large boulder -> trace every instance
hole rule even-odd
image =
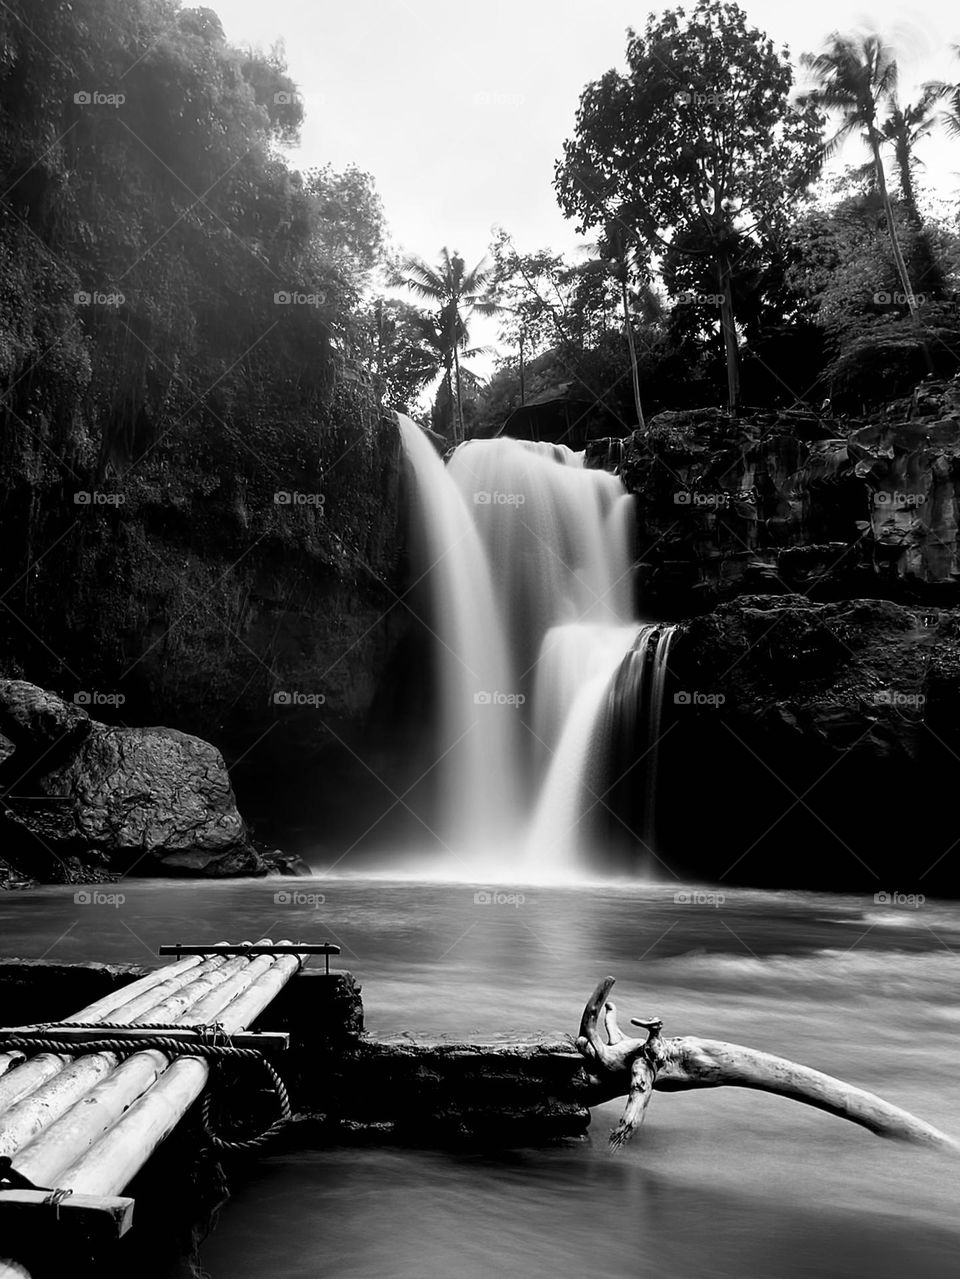
[[[4,765],[10,789],[4,798],[13,831],[20,836],[21,851],[42,860],[44,853],[60,863],[78,860],[117,872],[230,875],[264,873],[267,865],[250,843],[246,826],[238,811],[229,775],[219,750],[202,739],[166,727],[132,728],[104,725],[52,694],[21,681],[0,682],[0,722],[16,747]],[[29,794],[18,792],[17,775],[22,751],[30,768]],[[58,762],[48,769],[42,758],[43,747],[58,746]]]

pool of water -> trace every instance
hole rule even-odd
[[[576,1030],[584,1001],[600,977],[613,973],[622,1017],[662,1015],[666,1033],[722,1038],[781,1053],[879,1093],[953,1134],[960,1134],[958,955],[960,951],[960,905],[930,901],[915,909],[874,905],[872,898],[724,890],[724,901],[674,901],[675,889],[599,884],[559,888],[512,886],[500,902],[478,885],[325,878],[316,880],[209,883],[124,882],[120,904],[74,900],[73,889],[51,888],[0,897],[2,952],[61,960],[108,959],[154,964],[159,943],[269,937],[335,941],[342,946],[342,964],[362,981],[368,1029],[375,1034],[411,1029],[471,1038],[502,1031]],[[342,1149],[262,1159],[222,1213],[202,1257],[212,1279],[398,1276],[544,1276],[575,1272],[611,1277],[671,1275],[701,1279],[956,1276],[960,1233],[956,1208],[960,1165],[939,1155],[883,1141],[857,1127],[783,1099],[735,1089],[654,1096],[646,1125],[624,1152],[608,1155],[605,1139],[621,1103],[596,1109],[590,1143],[559,1149],[465,1154],[388,1148]]]

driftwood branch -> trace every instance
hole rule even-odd
[[[737,1044],[691,1037],[662,1038],[660,1018],[631,1019],[631,1024],[647,1031],[644,1039],[627,1037],[619,1027],[615,1005],[607,999],[616,979],[608,976],[599,984],[585,1006],[576,1044],[585,1059],[592,1105],[626,1094],[627,1101],[623,1116],[609,1138],[612,1148],[622,1147],[643,1122],[654,1090],[671,1091],[726,1086],[751,1088],[791,1098],[866,1127],[878,1135],[959,1151],[958,1143],[926,1122],[874,1095],[835,1078],[786,1059]]]

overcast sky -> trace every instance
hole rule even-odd
[[[430,0],[212,0],[231,42],[269,47],[278,37],[284,39],[290,71],[304,95],[306,115],[301,148],[291,158],[299,164],[354,162],[375,176],[395,241],[406,250],[434,259],[441,245],[458,248],[471,264],[485,252],[493,224],[506,225],[522,248],[571,246],[574,234],[559,212],[552,188],[553,165],[571,131],[579,93],[587,82],[623,60],[626,27],[643,28],[648,11],[669,7],[610,0],[492,0],[473,5]],[[949,53],[950,43],[960,43],[960,13],[944,0],[921,0],[908,6],[893,0],[875,0],[870,9],[847,0],[745,0],[748,18],[794,54],[820,48],[829,31],[874,23],[899,47],[903,101],[921,80],[960,77],[960,62]],[[921,154],[945,191],[959,185],[960,140],[929,146]]]
[[[628,25],[643,29],[648,12],[669,7],[615,0],[494,0],[472,5],[434,0],[211,0],[232,43],[266,47],[283,38],[290,72],[303,94],[306,114],[301,147],[289,158],[301,168],[330,161],[338,168],[353,162],[374,175],[396,245],[433,261],[443,245],[459,250],[471,266],[484,255],[494,224],[506,226],[521,249],[572,249],[577,239],[557,207],[552,185],[553,166],[571,129],[581,88],[623,59]],[[868,13],[861,0],[740,0],[751,21],[794,55],[819,50],[829,32],[873,25],[884,31],[900,51],[901,102],[925,79],[958,79],[960,64],[949,48],[960,41],[960,13],[944,0],[875,0]],[[960,140],[935,140],[917,152],[926,163],[919,182],[951,196],[960,188]],[[863,162],[854,144],[847,158]]]

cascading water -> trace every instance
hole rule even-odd
[[[609,771],[618,761],[616,691],[624,695],[635,728],[643,721],[647,742],[655,742],[672,628],[640,624],[634,613],[631,553],[634,505],[616,476],[583,467],[583,456],[566,448],[503,438],[461,444],[445,467],[422,431],[409,418],[397,415],[413,479],[419,527],[420,574],[428,585],[439,672],[438,770],[443,798],[436,832],[464,872],[536,879],[568,879],[590,868],[593,815],[610,812],[609,790],[623,781]],[[652,835],[653,769],[641,769],[643,819],[635,837],[640,845]]]
[[[413,504],[418,517],[418,575],[428,581],[431,606],[430,624],[436,641],[440,712],[437,735],[437,767],[441,776],[441,808],[435,832],[453,855],[462,856],[486,849],[514,831],[520,818],[518,780],[513,765],[515,729],[511,707],[497,698],[514,684],[511,658],[491,580],[488,559],[475,524],[461,494],[426,436],[412,420],[398,413],[401,435],[413,480]]]

